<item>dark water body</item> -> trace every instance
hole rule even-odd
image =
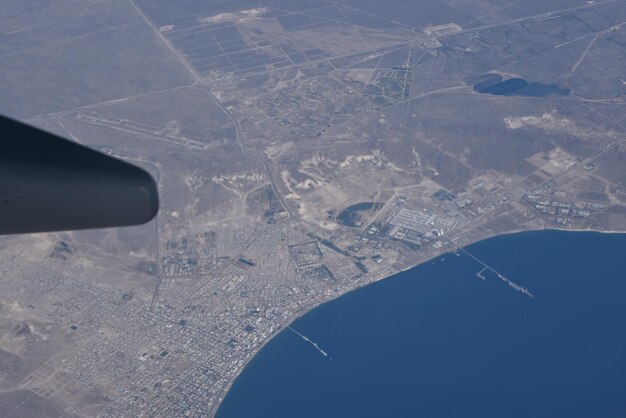
[[[471,80],[474,90],[480,93],[491,95],[504,96],[521,96],[544,97],[550,95],[556,95],[565,96],[569,95],[571,91],[565,88],[561,88],[555,84],[545,84],[536,82],[532,82],[519,78],[512,78],[504,80],[503,77],[497,74],[486,74]]]
[[[294,322],[293,328],[312,339],[329,354],[328,358],[287,328],[260,351],[233,386],[216,417],[220,418],[265,417],[282,418],[333,417],[482,417],[626,417],[626,235],[550,232],[525,233],[495,238],[470,246],[467,250],[534,294],[534,299],[517,292],[490,273],[484,282],[475,276],[482,267],[468,256],[448,255],[356,291],[321,306]]]
[[[357,226],[361,219],[359,212],[373,210],[371,211],[376,211],[381,208],[383,204],[379,202],[363,202],[356,204],[352,205],[343,210],[337,217],[337,221],[341,224],[353,227]]]

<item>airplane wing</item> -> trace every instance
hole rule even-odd
[[[98,228],[133,225],[148,222],[156,215],[159,205],[157,186],[151,176],[143,169],[51,134],[0,115],[0,234],[10,234]]]

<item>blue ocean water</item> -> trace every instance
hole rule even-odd
[[[482,266],[467,255],[449,254],[320,306],[293,323],[292,327],[318,344],[330,356],[325,356],[289,329],[284,330],[259,352],[235,383],[218,411],[217,418],[270,417],[274,418],[423,417],[536,417],[626,417],[626,235],[545,231],[498,237],[469,246],[467,250],[513,281],[529,289],[534,299],[516,291],[489,272],[484,281],[475,276]]]

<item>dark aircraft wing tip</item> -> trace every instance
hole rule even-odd
[[[0,234],[46,232],[136,225],[148,222],[156,216],[159,209],[158,187],[151,175],[141,168],[25,124],[0,116]]]

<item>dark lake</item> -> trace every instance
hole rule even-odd
[[[349,226],[354,227],[358,226],[361,219],[359,212],[370,211],[376,211],[381,208],[384,204],[377,202],[363,202],[356,204],[352,205],[343,210],[337,217],[337,221],[341,224]]]
[[[328,354],[327,358],[289,328],[283,331],[261,350],[235,383],[218,412],[217,418],[246,417],[300,418],[395,417],[535,417],[626,417],[626,235],[545,231],[516,234],[487,240],[468,247],[468,251],[519,285],[528,288],[534,298],[518,292],[488,271],[483,281],[475,275],[483,266],[465,254],[449,254],[324,304],[292,323],[293,328],[319,345]]]
[[[532,82],[519,78],[515,78],[503,79],[503,77],[497,74],[486,74],[470,81],[473,85],[473,89],[480,93],[501,96],[521,96],[544,97],[550,95],[555,95],[566,96],[570,94],[570,89],[562,88],[555,84],[545,84],[536,82]]]

